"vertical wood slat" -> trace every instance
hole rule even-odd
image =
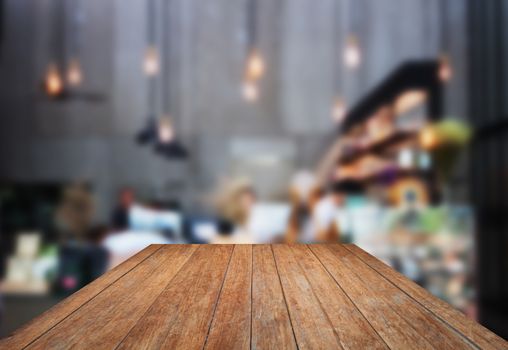
[[[382,262],[355,245],[345,245],[346,248],[357,256],[365,263],[407,294],[416,301],[421,304],[438,317],[442,319],[482,349],[489,349],[502,348],[507,346],[506,342],[501,338],[476,322],[472,320],[440,299],[435,297],[423,288],[410,281],[405,277]]]
[[[359,311],[349,298],[335,281],[327,272],[312,252],[304,245],[291,245],[292,253],[310,284],[316,296],[319,300],[333,327],[338,335],[342,347],[346,349],[387,349],[387,345],[375,331],[364,316]]]
[[[290,246],[274,244],[272,247],[278,271],[285,296],[290,317],[297,342],[299,348],[321,349],[342,348],[337,334],[331,324],[329,319],[312,290],[312,288],[303,273],[289,247]]]
[[[147,349],[160,348],[175,349],[179,348],[192,349],[202,349],[205,343],[215,308],[227,271],[232,254],[233,246],[221,245],[203,245],[192,258],[190,262],[182,268],[171,283],[159,296],[145,314],[139,320],[119,346],[118,349]]]
[[[325,245],[311,246],[311,249],[329,272],[354,302],[356,306],[369,321],[373,327],[384,340],[390,348],[419,349],[433,349],[434,347],[409,323],[404,320],[400,313],[405,310],[395,310],[392,305],[381,297],[380,293],[376,290],[377,284],[367,285],[356,276],[354,274],[346,264],[339,260],[337,255],[333,252]]]
[[[270,245],[253,245],[253,252],[252,298],[252,337],[251,341],[252,349],[297,349],[290,319],[276,267],[272,250]]]
[[[236,245],[234,249],[221,293],[218,302],[205,347],[207,349],[250,349],[251,329],[251,311],[252,269],[252,246],[248,245]]]
[[[111,285],[161,248],[163,245],[151,245],[106,273],[56,305],[17,330],[10,336],[0,341],[0,348],[13,349],[25,347],[37,338],[55,326],[68,316],[95,297],[100,293]]]
[[[399,314],[407,323],[412,325],[420,334],[421,336],[430,341],[433,346],[437,346],[442,349],[455,349],[459,347],[466,347],[470,348],[475,347],[466,338],[447,323],[437,318],[428,310],[411,298],[408,295],[385,279],[348,250],[341,245],[335,244],[329,248],[336,254],[340,256],[341,262],[345,263],[350,268],[351,272],[356,274],[366,285],[375,285],[380,297],[388,302],[397,309]]]
[[[112,286],[75,312],[28,347],[30,349],[60,348],[64,343],[66,348],[99,349],[110,349],[116,347],[134,325],[156,299],[181,268],[198,248],[197,246],[167,245],[156,252],[120,279]]]

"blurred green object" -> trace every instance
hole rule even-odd
[[[435,131],[439,140],[438,145],[432,152],[433,160],[437,170],[441,181],[447,181],[452,173],[459,157],[471,138],[472,134],[472,129],[468,124],[463,121],[450,118],[449,118],[434,124],[432,127]]]
[[[445,211],[443,207],[429,207],[422,211],[420,217],[420,223],[422,231],[432,234],[434,233],[438,233],[441,228],[443,227],[447,217]]]
[[[447,146],[463,147],[470,141],[472,134],[472,130],[470,126],[463,121],[451,118],[447,118],[437,123],[433,127],[437,133],[440,144],[446,147]]]

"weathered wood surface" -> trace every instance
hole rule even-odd
[[[97,349],[298,349],[341,349],[457,349],[461,348],[508,349],[508,343],[356,246],[352,245],[155,245],[149,247],[35,319],[0,342],[0,349],[64,349],[68,348]]]

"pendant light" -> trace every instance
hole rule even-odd
[[[161,62],[161,82],[162,104],[162,111],[158,120],[157,141],[155,145],[155,151],[168,159],[184,159],[188,157],[188,151],[178,140],[175,133],[175,116],[176,112],[173,108],[171,94],[171,79],[172,79],[170,63],[170,34],[172,31],[170,17],[171,13],[170,8],[171,2],[168,0],[163,0],[163,7],[162,12],[164,17],[163,28],[161,35],[161,43],[163,55]]]
[[[451,61],[449,56],[446,52],[446,48],[449,41],[447,37],[448,31],[448,27],[447,23],[448,19],[448,8],[445,0],[441,4],[442,23],[440,40],[441,52],[438,62],[439,65],[438,70],[438,76],[439,80],[443,83],[448,83],[452,79],[453,75],[453,71]]]
[[[80,0],[72,0],[70,4],[72,5],[71,10],[71,21],[70,40],[70,55],[71,57],[68,63],[67,68],[66,78],[69,85],[75,87],[81,85],[83,80],[83,74],[79,58],[81,39],[81,27],[83,20],[83,14]]]
[[[146,21],[147,25],[146,30],[146,36],[147,44],[142,67],[147,77],[147,88],[148,116],[145,125],[136,135],[136,140],[140,145],[151,144],[157,141],[158,135],[158,120],[155,109],[156,103],[156,76],[158,72],[158,55],[157,53],[156,64],[154,60],[155,46],[156,18],[155,0],[146,0]]]
[[[169,0],[163,0],[163,8],[162,13],[164,17],[163,28],[161,35],[161,44],[164,56],[163,57],[162,66],[163,70],[161,76],[162,112],[158,122],[158,142],[164,144],[168,144],[174,141],[174,133],[173,124],[171,118],[172,114],[171,107],[170,81],[171,77],[170,66],[170,46],[169,41],[171,30],[169,17],[171,13],[170,11]]]
[[[246,78],[243,83],[242,90],[244,98],[249,102],[254,102],[258,100],[259,96],[259,92],[257,82],[250,79]]]
[[[344,75],[342,71],[343,67],[338,57],[341,57],[337,53],[337,49],[335,46],[332,51],[333,55],[332,57],[333,71],[333,83],[334,99],[332,104],[331,113],[332,120],[337,124],[341,124],[346,116],[347,111],[346,104],[344,98],[340,96],[340,91],[342,88],[341,83],[343,79]],[[333,31],[332,35],[334,44],[338,42],[339,34],[341,31],[339,18],[342,11],[341,10],[338,1],[334,1],[334,22]]]
[[[61,96],[64,90],[64,84],[61,72],[57,64],[63,60],[63,35],[62,24],[64,15],[63,11],[63,7],[59,0],[53,0],[53,8],[51,12],[54,17],[49,19],[52,23],[52,30],[50,40],[50,49],[52,57],[50,62],[47,66],[43,82],[43,89],[49,98],[57,98]]]
[[[338,124],[342,123],[347,113],[347,108],[345,103],[343,99],[339,97],[337,97],[334,102],[332,110],[332,117],[334,121]]]
[[[183,159],[188,157],[188,150],[176,139],[173,112],[171,108],[170,81],[171,77],[169,63],[170,59],[169,52],[169,34],[171,31],[169,18],[170,14],[170,0],[164,0],[161,2],[163,6],[162,11],[157,12],[155,8],[156,4],[154,0],[148,0],[148,44],[144,62],[144,71],[148,78],[149,115],[144,128],[139,131],[136,137],[137,142],[142,145],[147,144],[151,146],[156,153],[168,159]],[[163,28],[158,38],[156,34],[156,17],[164,17]],[[157,40],[161,46],[163,57],[159,56]],[[160,110],[156,111],[156,106],[160,106]],[[156,100],[158,95],[160,101]]]
[[[45,91],[49,97],[54,98],[58,97],[63,91],[63,81],[59,70],[57,64],[53,62],[48,65],[44,82],[44,87]]]
[[[349,33],[347,36],[344,49],[343,56],[344,63],[347,68],[351,70],[355,70],[360,66],[361,62],[361,52],[358,37],[354,34],[354,30],[353,26],[356,19],[356,13],[353,8],[354,0],[352,4],[350,0],[345,1],[347,7],[345,13],[350,17],[348,20],[348,28]]]
[[[155,7],[155,0],[147,0],[147,19],[148,23],[147,28],[147,40],[148,44],[145,50],[143,62],[143,68],[144,72],[148,77],[152,77],[156,76],[159,72],[160,66],[160,61],[158,49],[155,43],[156,28],[155,25],[156,10]]]
[[[259,88],[258,84],[265,72],[265,64],[262,56],[257,47],[257,0],[248,0],[247,5],[247,11],[246,15],[247,19],[247,32],[248,42],[247,40],[248,47],[244,71],[244,80],[242,86],[242,93],[245,99],[249,102],[254,102],[258,100],[259,96]]]
[[[358,40],[356,36],[351,34],[347,37],[346,44],[344,51],[344,62],[347,68],[352,70],[356,69],[360,66],[361,62],[361,54],[359,45]]]
[[[146,49],[143,62],[143,68],[146,75],[150,77],[156,76],[159,72],[160,66],[159,60],[160,61],[158,50],[156,46],[155,45],[151,45],[146,48]]]

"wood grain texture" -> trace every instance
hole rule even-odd
[[[38,337],[46,332],[56,325],[80,307],[92,299],[127,273],[162,247],[162,245],[151,245],[140,252],[114,268],[53,307],[39,316],[35,318],[8,337],[0,341],[0,348],[11,349],[24,348]]]
[[[400,314],[404,310],[399,310],[382,298],[380,294],[376,289],[377,286],[363,283],[345,263],[325,245],[318,245],[310,247],[312,250],[336,281],[350,297],[356,306],[369,321],[373,327],[384,340],[390,348],[417,349],[432,349],[433,347],[421,334],[403,319]]]
[[[182,349],[341,349],[480,349],[508,349],[508,343],[488,330],[477,324],[362,250],[352,245],[292,245],[175,245],[151,246],[34,320],[0,343],[0,349],[68,349],[151,349],[155,348]]]
[[[190,263],[184,266],[175,279],[161,294],[153,304],[146,314],[142,317],[120,345],[118,349],[151,349],[155,348],[178,349],[202,349],[205,343],[221,288],[223,284],[234,246],[222,245],[204,245],[198,250]]]
[[[370,289],[377,291],[378,298],[383,300],[396,309],[397,314],[417,331],[421,337],[427,339],[435,348],[436,344],[440,349],[449,349],[449,350],[466,347],[473,348],[472,344],[468,344],[463,337],[447,324],[436,318],[424,308],[409,297],[398,288],[393,285],[368,266],[362,263],[355,255],[340,245],[335,245],[328,248],[340,257],[341,261],[346,265],[350,272],[354,274],[363,282],[365,286],[376,286]]]
[[[249,349],[251,336],[251,315],[252,259],[252,246],[248,245],[237,245],[234,249],[221,293],[207,340],[205,349]]]
[[[113,285],[105,290],[90,302],[86,304],[29,346],[32,349],[60,348],[61,346],[86,349],[110,349],[116,347],[126,334],[136,323],[198,247],[194,246],[188,247],[181,245],[166,245],[146,259],[128,274],[124,276]]]
[[[365,263],[375,270],[394,285],[399,287],[407,294],[430,311],[436,317],[448,323],[464,336],[474,343],[480,348],[485,349],[493,349],[508,348],[508,343],[500,337],[466,316],[442,300],[437,298],[420,286],[412,282],[401,274],[355,245],[349,244],[344,246],[358,257]]]
[[[254,245],[253,250],[252,315],[252,349],[297,349],[296,344],[287,308],[275,263],[271,247],[270,245]]]
[[[277,267],[287,304],[298,346],[301,349],[322,349],[341,348],[339,337],[332,325],[328,317],[319,301],[313,292],[312,288],[294,257],[289,246],[285,245],[272,245]]]
[[[315,294],[327,315],[332,325],[339,337],[340,343],[344,349],[387,349],[387,346],[382,339],[371,326],[368,321],[359,311],[340,287],[327,272],[307,246],[298,244],[290,246],[292,251],[305,276],[310,283]]]

